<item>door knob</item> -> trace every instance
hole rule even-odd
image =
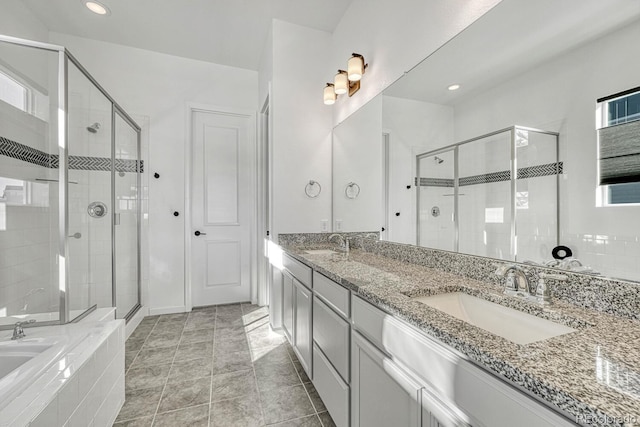
[[[195,231],[195,236],[205,235],[207,234],[199,231]]]

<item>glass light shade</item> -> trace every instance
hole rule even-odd
[[[334,79],[334,91],[336,95],[347,94],[349,86],[349,81],[346,72],[339,72]]]
[[[364,73],[364,58],[360,56],[352,56],[348,61],[348,80],[353,81],[357,81],[361,80],[362,76]]]
[[[107,7],[100,3],[95,1],[87,1],[86,0],[85,5],[90,11],[99,15],[107,15],[109,14],[109,10]]]
[[[331,105],[335,103],[336,98],[336,94],[335,94],[333,85],[327,85],[324,89],[324,104],[327,105]]]

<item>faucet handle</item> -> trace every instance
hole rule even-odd
[[[559,281],[565,281],[569,278],[565,275],[559,274],[541,273],[538,274],[539,279],[537,284],[535,297],[538,302],[544,305],[547,305],[551,303],[551,291],[549,287],[545,282],[545,279],[549,279]]]

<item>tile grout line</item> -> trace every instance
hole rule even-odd
[[[184,328],[186,323],[186,319],[183,326],[178,343],[169,368],[169,372],[161,393],[160,398],[156,407],[156,409],[153,415],[151,426],[155,423],[156,418],[166,387],[168,383],[170,374],[174,364],[177,353],[178,347],[180,346],[180,342],[184,334]],[[188,315],[187,318],[188,320]],[[158,321],[159,323],[159,318]]]
[[[126,379],[126,375],[132,367],[135,361],[139,355],[142,350],[142,348],[151,334],[152,332],[155,328],[159,321],[159,316],[158,318],[151,329],[147,335],[144,339],[142,346],[137,350],[136,355],[132,361],[128,369],[125,370],[125,381]],[[126,354],[126,339],[125,341],[125,356]],[[135,332],[135,330],[131,333]]]
[[[262,405],[261,391],[260,390],[257,379],[257,375],[255,369],[255,364],[253,359],[254,357],[254,350],[249,339],[248,333],[244,326],[244,310],[241,304],[241,311],[243,314],[243,333],[248,346],[251,359],[251,363],[255,384],[257,394],[258,404],[262,418],[262,423],[266,426],[265,416],[264,409]]]
[[[211,426],[211,422],[212,400],[213,396],[212,395],[214,365],[215,349],[216,340],[217,318],[217,305],[215,311],[214,323],[213,328],[212,350],[211,359],[211,371],[210,388],[210,392],[207,419],[208,419],[207,426]]]

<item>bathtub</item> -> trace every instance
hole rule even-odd
[[[104,317],[95,315],[74,324],[25,328],[26,337],[15,341],[11,340],[11,331],[3,331],[0,335],[0,427],[7,427],[69,425],[80,425],[111,426],[124,401],[124,340],[125,332],[123,320],[114,320],[112,315]]]
[[[59,336],[32,338],[25,338],[20,340],[0,341],[0,412],[5,407],[31,384],[31,379],[36,379],[62,358],[65,353],[73,349],[85,336],[81,335],[74,336]],[[26,331],[31,332],[33,328]]]

